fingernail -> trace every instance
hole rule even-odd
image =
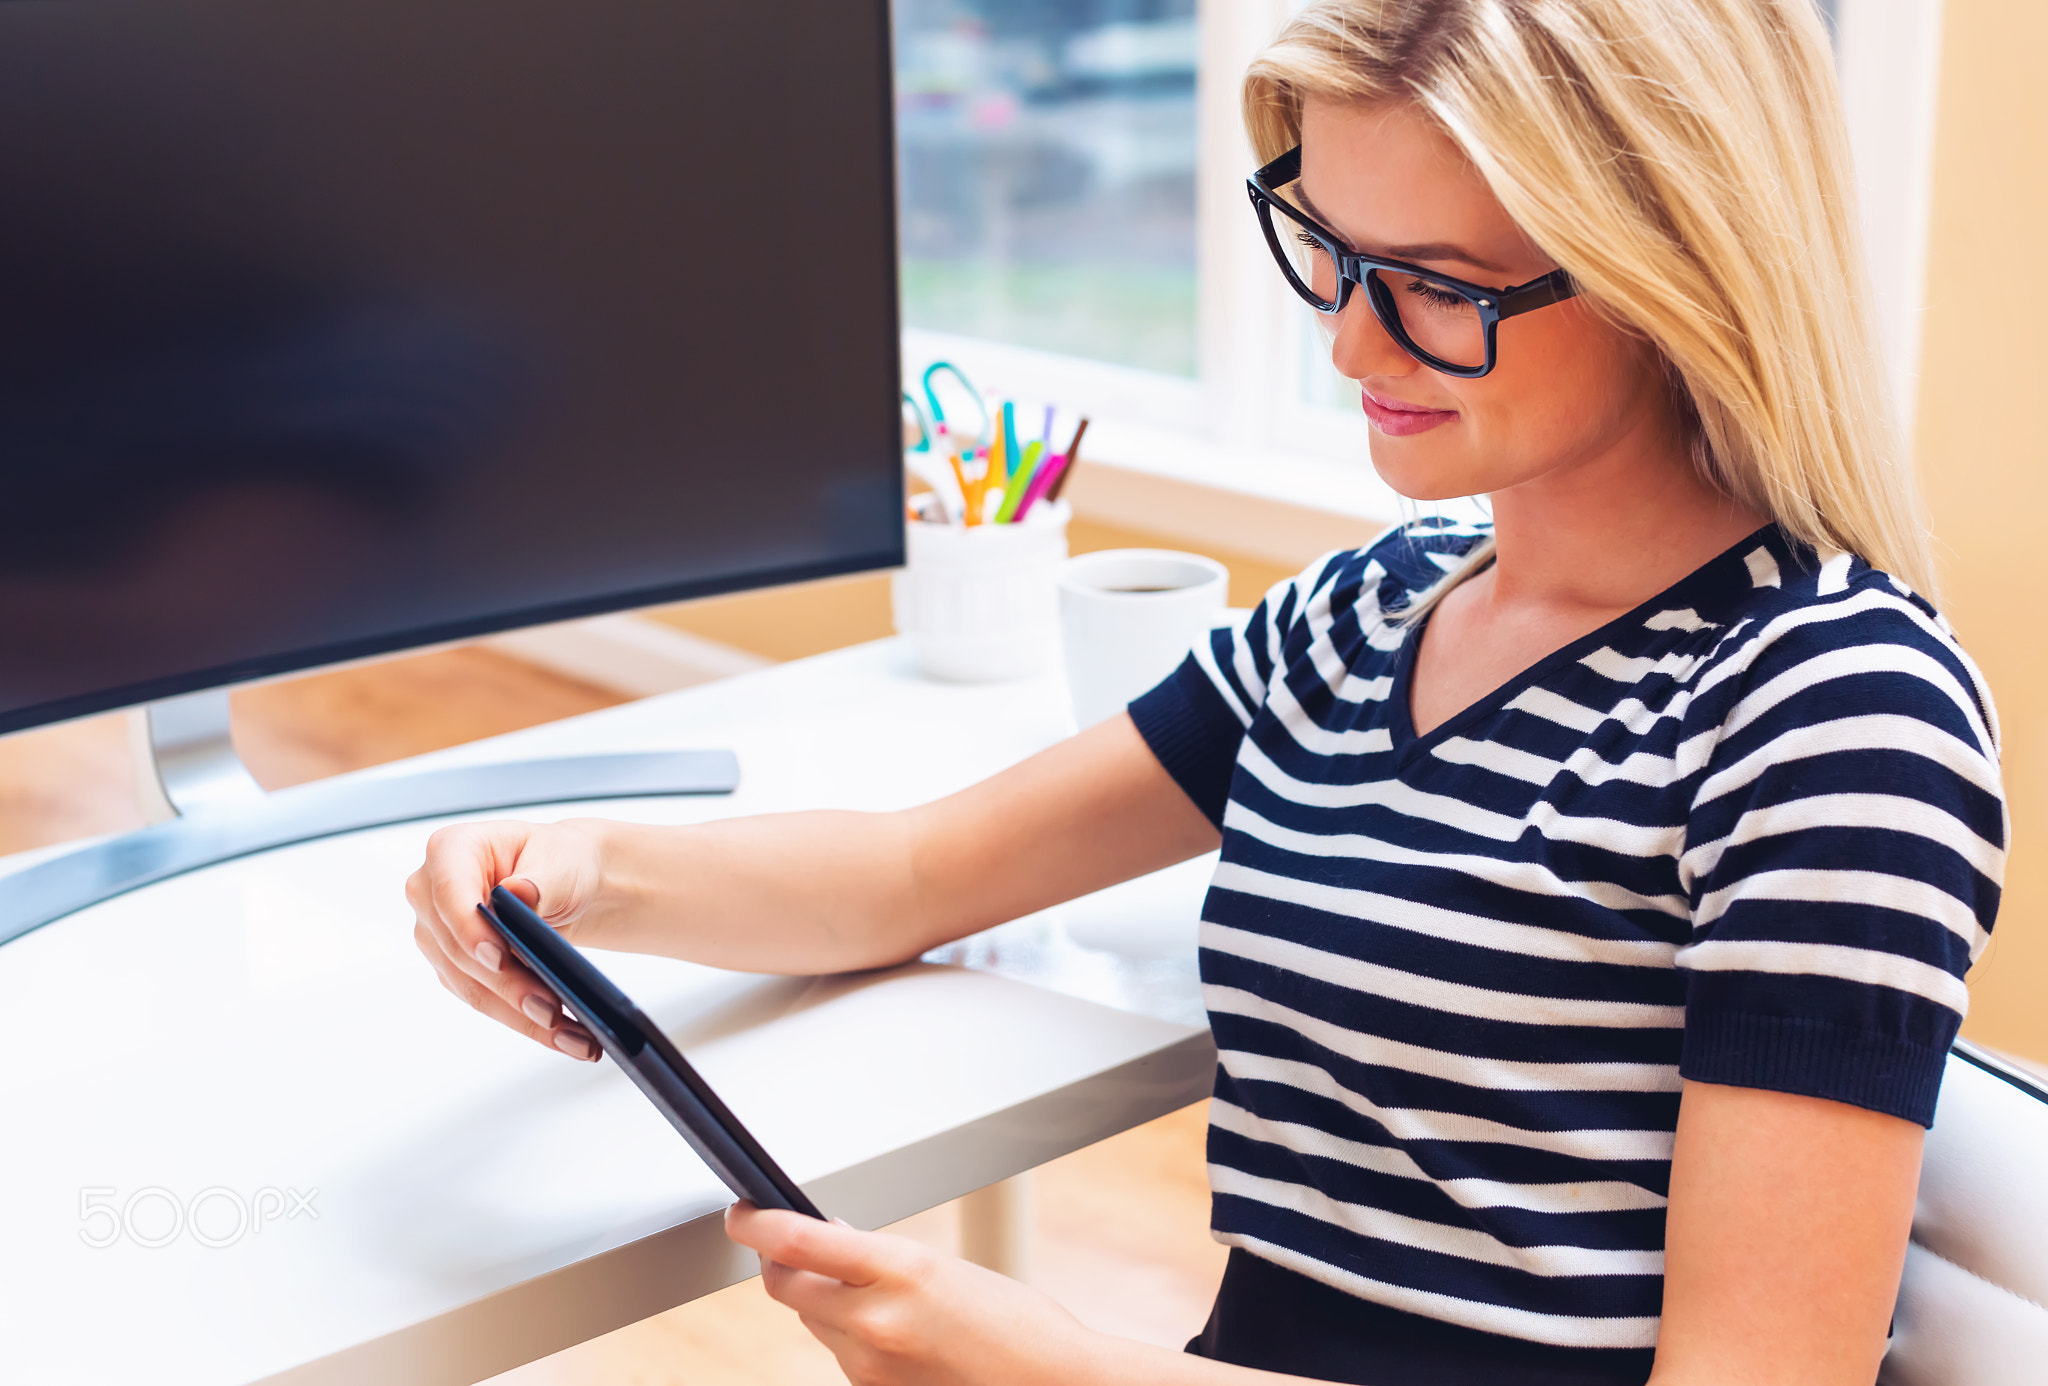
[[[477,961],[489,971],[496,972],[502,970],[503,958],[502,949],[494,942],[488,939],[478,943],[474,951]]]
[[[554,1036],[554,1043],[558,1049],[574,1058],[587,1061],[593,1058],[595,1054],[594,1046],[588,1038],[573,1031],[561,1031]]]
[[[534,1024],[550,1029],[554,1027],[557,1017],[557,1009],[551,1001],[537,994],[532,994],[524,998],[521,1003],[521,1010]]]

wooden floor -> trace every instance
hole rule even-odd
[[[1176,1347],[1201,1327],[1225,1254],[1206,1234],[1207,1196],[1202,1149],[1205,1108],[1198,1105],[1048,1165],[1034,1175],[1038,1199],[1037,1283],[1092,1327]],[[609,706],[616,695],[544,672],[493,651],[465,647],[244,690],[235,695],[236,739],[242,755],[262,784],[274,788]],[[831,1357],[751,1281],[494,1379],[496,1386],[805,1386],[843,1381]],[[126,724],[118,714],[0,738],[0,854],[139,824],[133,797]],[[948,1205],[906,1221],[897,1230],[951,1250],[958,1211]]]

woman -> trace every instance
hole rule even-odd
[[[588,1058],[593,1048],[490,943],[473,905],[505,879],[577,942],[770,972],[872,967],[1222,845],[1202,935],[1205,992],[1221,1053],[1210,1145],[1216,1234],[1234,1249],[1209,1325],[1184,1355],[1100,1337],[1027,1288],[895,1238],[739,1207],[729,1230],[764,1256],[768,1284],[861,1382],[1240,1382],[1251,1368],[1350,1382],[1870,1383],[1883,1352],[1941,1067],[1996,907],[2005,833],[1990,699],[1932,605],[1929,548],[1897,458],[1864,309],[1844,136],[1825,41],[1809,0],[1319,0],[1253,66],[1245,88],[1257,213],[1294,288],[1329,320],[1334,365],[1359,384],[1377,470],[1406,497],[1490,496],[1490,526],[1419,523],[1311,566],[1119,717],[942,803],[893,815],[806,814],[670,829],[590,822],[445,829],[410,886],[421,947],[459,997],[540,1041]],[[1040,846],[993,863],[976,849],[995,822]]]

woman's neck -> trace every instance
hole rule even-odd
[[[1609,619],[1651,598],[1762,526],[1768,519],[1713,488],[1692,463],[1682,434],[1669,422],[1650,419],[1638,436],[1623,436],[1602,453],[1491,496],[1496,542],[1490,599],[1497,604],[1583,612]]]

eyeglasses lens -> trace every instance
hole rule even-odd
[[[1383,324],[1398,323],[1412,347],[1446,365],[1475,369],[1485,364],[1485,327],[1477,307],[1461,293],[1422,276],[1378,269],[1367,272],[1365,287]],[[1341,290],[1336,264],[1321,237],[1289,213],[1309,214],[1297,202],[1298,182],[1277,189],[1277,205],[1260,203],[1261,214],[1268,220],[1283,266],[1301,296],[1323,312],[1332,310]]]
[[[1297,185],[1290,184],[1279,190],[1283,210],[1261,203],[1261,213],[1269,220],[1272,237],[1282,257],[1282,267],[1294,282],[1297,292],[1319,309],[1328,312],[1337,303],[1340,288],[1336,266],[1322,240],[1306,226],[1285,213]]]
[[[1367,287],[1384,322],[1390,312],[1397,316],[1410,342],[1424,353],[1452,366],[1474,368],[1484,365],[1486,356],[1484,322],[1476,305],[1461,293],[1421,276],[1376,268],[1367,272]]]

